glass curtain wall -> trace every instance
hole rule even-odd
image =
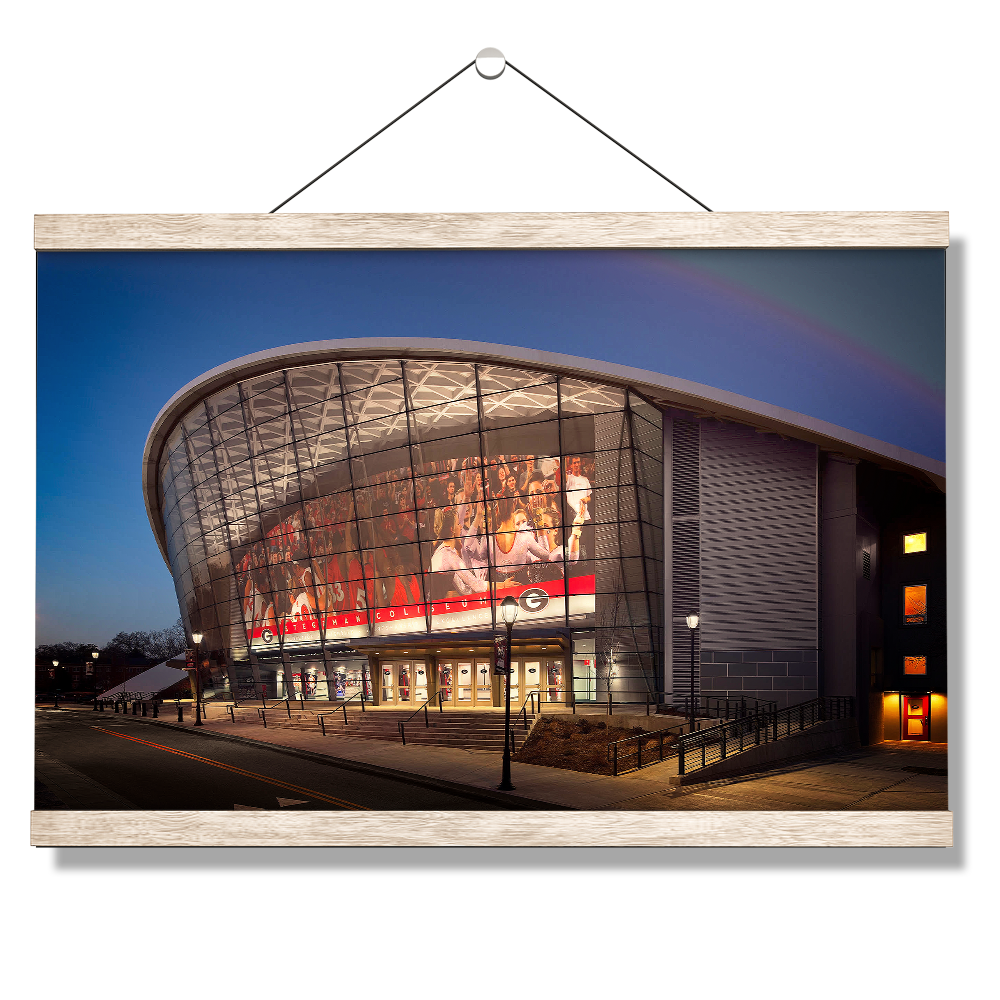
[[[159,483],[169,559],[185,626],[204,633],[203,650],[227,650],[239,662],[252,651],[305,650],[368,636],[492,629],[498,603],[510,594],[520,601],[518,629],[564,627],[594,640],[597,664],[615,662],[614,692],[632,691],[638,701],[655,688],[662,630],[662,440],[660,411],[631,392],[582,380],[487,364],[385,360],[308,365],[249,379],[217,393],[189,412],[170,436],[160,462]]]

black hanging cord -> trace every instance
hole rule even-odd
[[[472,60],[449,78],[348,153],[310,181],[274,208],[267,214],[272,214],[276,212],[402,118],[474,65],[477,60]],[[611,136],[511,63],[505,59],[505,66],[509,67],[582,120],[682,193],[707,211],[712,211],[709,207]]]
[[[581,114],[553,94],[536,81],[530,77],[507,60],[505,65],[516,72],[529,82],[533,84],[564,107],[648,168],[707,211],[712,211],[709,207],[629,149],[615,139]]]
[[[274,208],[267,214],[273,214],[359,150],[433,95],[470,68],[476,64],[474,59],[458,71],[386,125],[310,181],[305,185]]]

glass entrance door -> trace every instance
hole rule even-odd
[[[408,662],[397,664],[397,682],[396,695],[398,704],[410,704],[412,695],[412,664]]]
[[[426,702],[428,697],[428,682],[427,669],[424,663],[417,662],[413,664],[413,694],[415,703],[419,703]]]
[[[445,702],[461,707],[476,707],[492,706],[492,668],[489,660],[457,660],[438,662],[438,688],[443,694]]]
[[[476,660],[475,664],[476,678],[476,697],[475,701],[478,706],[492,706],[492,668],[489,661]]]
[[[520,695],[521,703],[534,692],[536,696],[535,703],[535,708],[537,712],[537,697],[540,691],[540,686],[542,665],[541,661],[525,660],[519,662],[523,679],[523,691]]]
[[[456,678],[456,700],[459,705],[471,705],[473,701],[473,695],[475,683],[474,669],[475,665],[473,661],[459,661],[455,664]]]

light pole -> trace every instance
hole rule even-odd
[[[510,737],[510,683],[512,667],[512,629],[518,613],[518,604],[512,596],[507,596],[501,603],[500,612],[507,629],[507,642],[505,672],[505,741],[503,757],[502,779],[498,790],[515,790],[511,780]]]
[[[196,716],[194,726],[202,726],[201,709],[201,690],[200,667],[200,643],[203,638],[203,634],[195,631],[192,635],[192,640],[195,646],[195,675],[196,687],[195,691],[196,697]]]
[[[93,661],[92,673],[94,688],[94,701],[93,710],[97,711],[98,709],[96,663],[100,651],[94,649],[90,654]]]
[[[52,660],[53,669],[53,678],[55,682],[54,691],[54,708],[58,708],[58,686],[57,669],[59,664],[59,660]]]
[[[699,617],[696,613],[686,616],[686,622],[690,631],[691,639],[690,684],[690,722],[691,730],[693,733],[695,718],[695,631],[699,623]]]

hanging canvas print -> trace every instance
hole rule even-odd
[[[943,291],[948,217],[940,213],[716,215],[38,217],[39,359],[53,385],[86,375],[101,405],[74,413],[40,389],[36,786],[33,844],[948,844]],[[72,536],[101,563],[49,569],[50,553]],[[75,468],[102,462],[102,495],[64,489]]]

